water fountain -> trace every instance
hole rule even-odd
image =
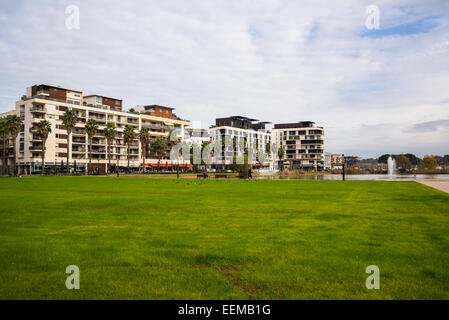
[[[391,176],[395,175],[396,173],[396,163],[395,159],[394,159],[390,156],[388,159],[388,175]]]

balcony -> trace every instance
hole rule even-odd
[[[31,151],[41,151],[43,150],[43,146],[30,146],[29,149]]]
[[[128,124],[131,124],[138,125],[138,119],[132,119],[128,118],[127,121]]]
[[[39,135],[34,135],[30,137],[30,141],[42,141],[42,137]]]
[[[50,95],[49,91],[47,90],[38,90],[36,93],[37,95],[48,96]]]
[[[31,107],[30,111],[36,113],[46,113],[46,108],[42,106],[34,106],[32,107]]]
[[[81,136],[79,135],[84,136],[85,136],[85,132],[82,130],[73,130],[72,133],[74,135]]]
[[[37,123],[38,123],[43,120],[45,120],[45,118],[43,117],[33,117],[32,120],[32,122]]]
[[[37,95],[32,95],[34,96],[24,98],[24,101],[32,99],[42,99],[46,100],[59,102],[64,103],[66,103],[66,100],[59,99],[55,98],[52,98],[46,95],[41,95],[35,94]]]
[[[85,113],[75,112],[76,117],[79,118],[86,118],[86,114]]]
[[[104,116],[90,114],[89,117],[89,118],[94,119],[100,121],[106,121],[106,117]]]

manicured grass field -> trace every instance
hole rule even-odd
[[[315,299],[449,299],[449,195],[413,182],[333,181],[265,181],[173,179],[157,179],[130,177],[47,177],[0,178],[0,299]],[[80,269],[81,289],[68,291],[65,286],[67,265],[77,265]],[[380,290],[367,290],[365,269],[369,264],[380,267]]]

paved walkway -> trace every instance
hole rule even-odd
[[[444,192],[449,193],[449,180],[431,180],[425,179],[427,180],[414,180],[416,181],[427,186],[440,190]]]

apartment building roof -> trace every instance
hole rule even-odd
[[[100,97],[110,99],[123,101],[123,99],[117,98],[112,97],[98,94],[91,94],[89,95],[84,95],[83,98],[94,97]]]
[[[33,87],[39,87],[44,86],[54,88],[66,90],[75,92],[82,93],[82,90],[74,89],[69,88],[56,85],[44,84],[38,84],[30,86]]]
[[[215,126],[218,127],[222,126],[226,126],[243,129],[252,129],[257,131],[263,129],[265,129],[265,125],[272,122],[263,121],[259,122],[256,121],[260,121],[259,120],[242,116],[229,116],[231,117],[217,118],[216,117],[216,122]]]
[[[145,109],[150,108],[162,108],[171,110],[175,110],[175,108],[171,107],[164,106],[160,105],[152,104],[154,105],[139,105],[135,107],[138,108],[143,108]]]
[[[301,128],[314,127],[315,122],[311,121],[299,121],[301,122],[293,123],[292,123],[275,124],[273,129],[282,129],[297,128]]]

